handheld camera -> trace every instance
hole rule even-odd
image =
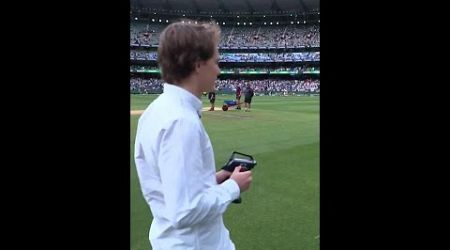
[[[241,167],[241,172],[244,172],[253,169],[256,165],[257,163],[252,156],[234,151],[231,155],[231,156],[225,166],[222,167],[222,169],[229,172],[233,172],[236,167],[240,165]],[[239,197],[239,198],[233,201],[233,203],[241,203],[242,201],[241,197]],[[245,157],[243,158],[239,158],[235,156],[238,155]]]

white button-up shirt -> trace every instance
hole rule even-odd
[[[223,222],[222,215],[233,200],[239,198],[240,188],[234,180],[229,179],[221,184],[217,184],[213,149],[209,138],[199,117],[202,106],[201,100],[188,91],[175,85],[164,84],[164,93],[154,100],[140,117],[137,130],[135,145],[135,161],[142,192],[145,199],[150,206],[153,217],[149,235],[150,241],[154,250],[167,249],[174,250],[178,249],[189,250],[233,250],[235,247]]]

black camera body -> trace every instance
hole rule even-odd
[[[233,172],[236,167],[240,165],[242,167],[241,168],[240,172],[244,172],[253,169],[256,165],[257,163],[252,156],[234,151],[225,166],[222,167],[222,169],[229,172]],[[241,203],[242,201],[241,197],[239,197],[239,198],[233,201],[233,203]],[[240,155],[245,157],[247,158],[237,158],[236,155]]]
[[[253,169],[256,165],[257,163],[252,156],[234,151],[232,154],[226,165],[222,167],[222,169],[229,172],[233,172],[235,168],[236,167],[240,165],[242,166],[241,172],[247,171]],[[247,159],[245,158],[237,158],[234,156],[239,155],[247,157]]]

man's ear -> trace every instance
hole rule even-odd
[[[194,68],[195,66],[195,70],[198,74],[199,72],[199,70],[202,64],[201,65],[201,61],[197,61],[196,63],[195,61]]]

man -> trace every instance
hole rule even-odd
[[[244,92],[244,99],[245,111],[248,112],[250,111],[252,98],[254,96],[254,92],[252,88],[251,87],[250,83],[248,83],[246,88]]]
[[[218,65],[219,54],[217,49],[220,37],[220,28],[215,24],[190,24],[177,22],[166,27],[160,35],[158,51],[158,61],[164,83],[164,92],[151,103],[139,119],[135,144],[135,160],[139,179],[143,195],[150,207],[153,217],[149,235],[150,242],[154,250],[168,249],[175,250],[187,249],[198,250],[209,249],[234,250],[235,247],[223,222],[222,216],[231,202],[239,197],[240,193],[248,189],[252,180],[252,171],[240,172],[240,165],[232,173],[222,170],[216,173],[214,155],[211,143],[200,118],[202,92],[210,92],[214,90],[216,79],[220,72]]]
[[[210,107],[209,111],[214,111],[215,98],[216,94],[214,91],[212,91],[208,93],[208,99],[210,100],[211,108]]]
[[[240,110],[241,108],[240,104],[241,94],[241,88],[239,83],[237,83],[236,86],[236,99],[237,107],[236,109]]]

